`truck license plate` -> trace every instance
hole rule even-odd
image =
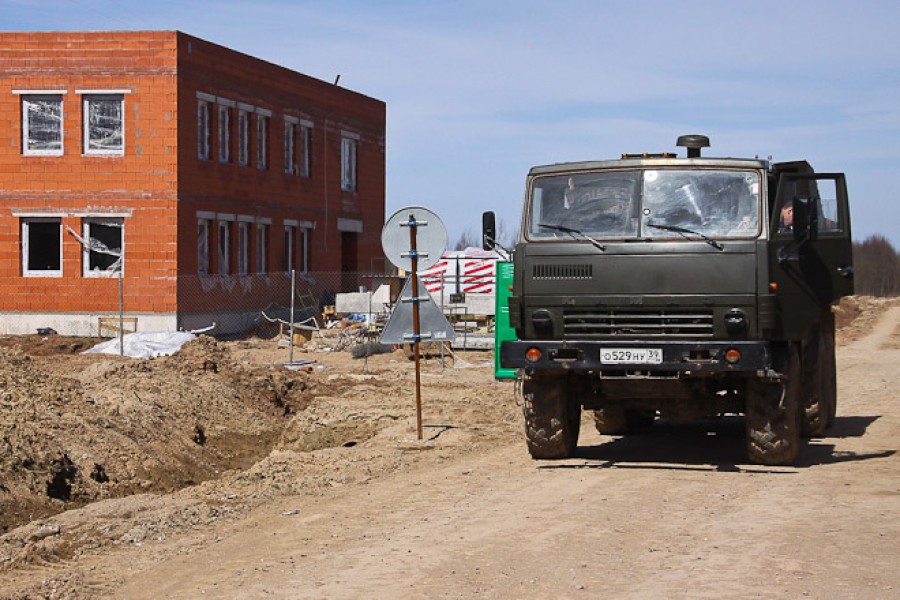
[[[663,360],[662,348],[606,348],[601,350],[600,355],[600,360],[602,364],[661,364]]]

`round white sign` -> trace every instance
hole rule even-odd
[[[440,218],[433,212],[422,207],[413,206],[403,208],[394,213],[385,224],[381,235],[382,246],[386,257],[397,267],[406,271],[412,271],[412,259],[410,229],[415,231],[417,266],[419,271],[435,264],[441,257],[447,246],[448,238],[446,229]]]

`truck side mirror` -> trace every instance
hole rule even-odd
[[[817,240],[818,226],[818,200],[814,197],[799,197],[794,199],[793,205],[794,209],[794,223],[793,232],[795,241],[799,242],[808,241],[813,242]]]
[[[482,221],[482,246],[484,250],[493,250],[496,245],[496,222],[495,213],[492,211],[483,212]]]

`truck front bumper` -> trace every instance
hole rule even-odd
[[[769,371],[772,366],[772,354],[769,341],[642,341],[638,342],[598,341],[502,341],[500,348],[500,363],[503,368],[523,369],[527,372],[542,370],[565,370],[599,372],[613,375],[646,374],[650,376],[672,376],[697,375],[730,372],[746,374]]]

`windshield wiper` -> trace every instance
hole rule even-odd
[[[559,225],[555,225],[541,223],[537,224],[542,227],[559,231],[570,235],[573,239],[578,240],[585,239],[601,251],[605,251],[606,247],[598,241],[579,230]]]
[[[723,250],[724,246],[720,243],[699,232],[678,226],[652,223],[648,221],[646,225],[650,227],[675,232],[681,235],[686,239],[690,239],[687,235],[693,235],[698,237],[711,246],[719,250]]]

